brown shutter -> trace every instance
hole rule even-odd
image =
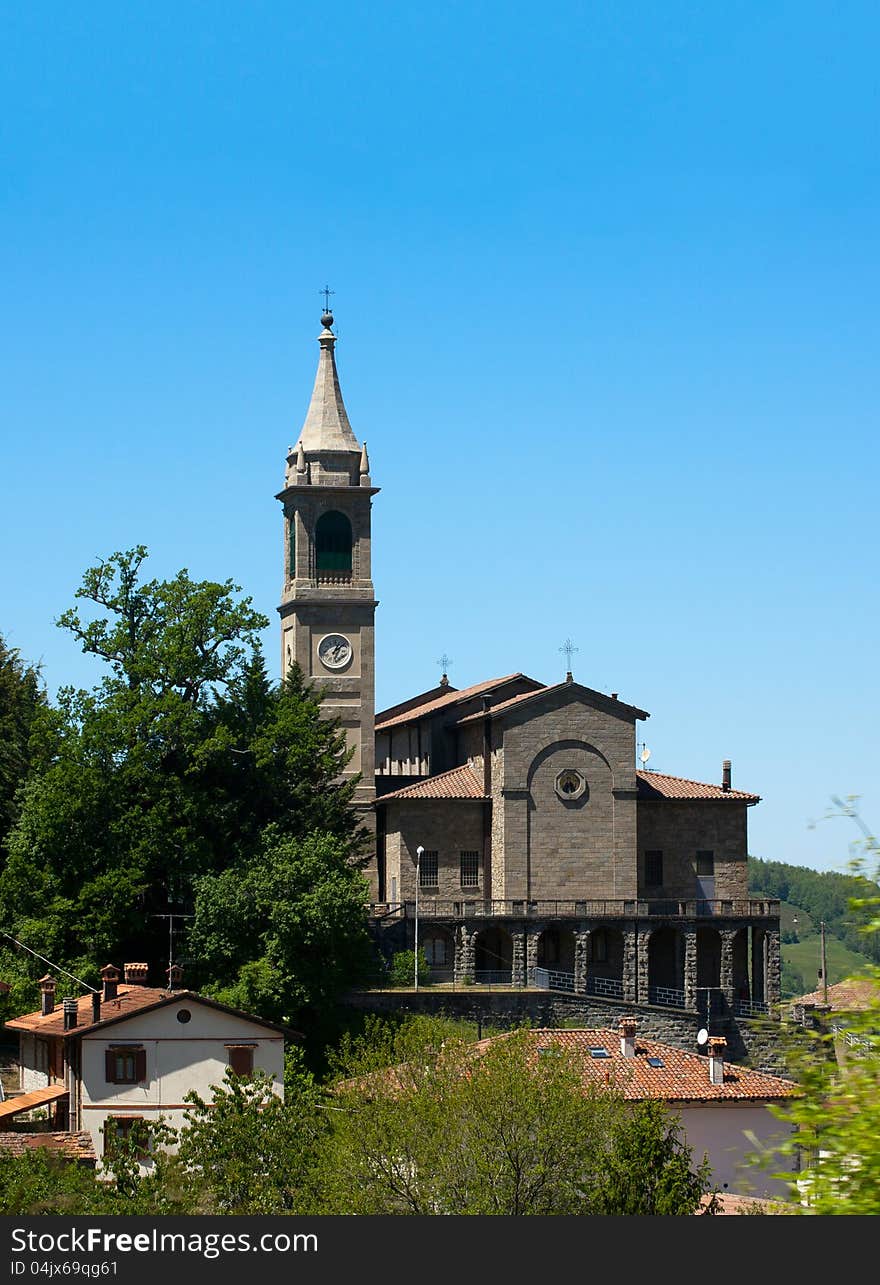
[[[229,1065],[234,1074],[241,1076],[251,1075],[253,1068],[253,1048],[247,1047],[229,1047]]]
[[[108,1083],[116,1083],[116,1059],[114,1051],[109,1049],[105,1051],[105,1065],[106,1079]]]
[[[136,1050],[135,1055],[135,1078],[138,1083],[145,1081],[147,1077],[146,1070],[146,1050],[142,1048]]]

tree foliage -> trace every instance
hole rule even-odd
[[[23,662],[18,649],[9,647],[0,633],[0,861],[2,861],[6,838],[17,817],[20,804],[20,792],[28,777],[34,752],[32,737],[37,722],[47,711],[46,698],[38,667]]]
[[[815,922],[824,921],[827,930],[851,949],[866,955],[876,962],[880,962],[880,937],[866,936],[864,930],[871,919],[864,906],[865,898],[880,897],[880,887],[863,872],[854,870],[848,874],[836,872],[821,872],[784,863],[749,857],[749,887],[752,893],[785,901],[805,910]]]

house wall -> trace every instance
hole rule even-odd
[[[82,1065],[79,1127],[91,1133],[97,1156],[103,1155],[102,1128],[108,1115],[142,1115],[151,1120],[161,1115],[173,1128],[184,1124],[185,1095],[192,1090],[209,1099],[212,1086],[222,1083],[228,1064],[227,1043],[254,1043],[254,1067],[270,1075],[275,1093],[283,1097],[284,1038],[248,1020],[207,1007],[189,997],[84,1036],[81,1040]],[[106,1082],[105,1052],[113,1045],[140,1044],[146,1051],[146,1080],[139,1084],[118,1085]],[[176,1019],[181,1008],[191,1012],[191,1020],[184,1024]]]
[[[623,898],[636,896],[636,813],[635,720],[588,703],[577,691],[570,696],[563,689],[549,706],[530,706],[519,715],[512,714],[504,724],[502,798],[497,805],[503,809],[503,852],[493,852],[493,867],[503,871],[503,892],[497,883],[492,893],[495,897],[541,899]],[[561,800],[555,790],[556,776],[568,767],[585,775],[589,796],[575,801]]]
[[[728,1102],[715,1104],[687,1105],[680,1110],[682,1126],[696,1164],[706,1152],[712,1167],[715,1184],[721,1189],[739,1194],[783,1197],[789,1189],[784,1182],[769,1176],[770,1171],[748,1161],[748,1155],[790,1136],[791,1128],[774,1117],[766,1104]],[[753,1134],[756,1142],[746,1137],[747,1131]],[[783,1167],[779,1162],[774,1168]]]
[[[713,850],[715,859],[715,898],[746,898],[748,893],[747,856],[747,805],[727,800],[681,801],[668,800],[639,800],[637,807],[637,824],[639,896],[657,899],[668,898],[694,899],[697,895],[696,856],[697,850]],[[663,885],[646,887],[644,883],[645,852],[652,849],[663,851]]]
[[[48,1087],[50,1080],[48,1071],[37,1069],[36,1037],[30,1034],[20,1033],[20,1087],[25,1092],[30,1092],[42,1088]]]
[[[386,825],[386,895],[391,899],[391,876],[397,879],[398,900],[414,900],[416,884],[416,849],[421,844],[427,851],[438,851],[438,888],[420,890],[420,896],[444,899],[461,899],[463,892],[460,881],[460,853],[464,850],[483,852],[483,804],[477,801],[459,800],[401,800],[387,802]],[[464,890],[464,895],[473,898],[482,897],[485,884],[485,872],[481,866],[479,887]]]

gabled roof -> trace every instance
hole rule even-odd
[[[466,716],[460,720],[460,726],[485,718],[487,714],[493,718],[505,715],[527,703],[540,700],[553,693],[565,692],[585,696],[593,703],[597,702],[603,706],[611,708],[622,716],[643,719],[650,717],[647,712],[608,695],[574,682],[566,681],[534,691],[520,694],[491,707],[488,711],[480,711]]]
[[[268,1021],[258,1016],[238,1010],[190,990],[169,990],[137,985],[119,984],[116,998],[102,1001],[100,1021],[93,1021],[91,995],[79,996],[77,1007],[77,1025],[65,1032],[63,1009],[58,1005],[51,1014],[44,1016],[39,1010],[5,1022],[5,1029],[37,1033],[46,1036],[59,1036],[74,1038],[124,1021],[129,1018],[185,999],[188,1003],[198,1003],[266,1028],[289,1037],[298,1035],[288,1028]]]
[[[689,779],[676,777],[647,770],[636,770],[639,799],[715,800],[745,803],[751,805],[760,801],[760,796],[745,792],[731,789],[726,791],[719,785],[697,782]]]
[[[397,715],[414,710],[421,706],[430,703],[447,694],[457,694],[457,689],[446,683],[436,685],[435,687],[376,713],[375,720],[376,724],[386,722]]]
[[[404,787],[397,791],[380,796],[377,802],[384,803],[389,800],[411,800],[418,799],[483,800],[487,798],[484,792],[482,783],[476,771],[469,765],[464,765]]]
[[[535,689],[543,690],[543,685],[521,673],[514,673],[504,677],[491,679],[461,690],[449,690],[443,695],[402,713],[387,717],[382,715],[376,717],[375,732],[381,732],[393,727],[412,723],[445,709],[450,709],[457,704],[518,680],[532,684]]]
[[[835,984],[828,985],[826,999],[824,989],[820,988],[813,992],[785,1002],[790,1005],[823,1005],[827,1003],[832,1010],[840,1012],[856,1012],[861,1011],[873,1005],[880,1005],[880,981],[870,978],[849,978]]]
[[[553,1028],[528,1030],[527,1037],[537,1055],[542,1048],[558,1047],[570,1050],[577,1057],[585,1084],[611,1082],[626,1100],[659,1099],[672,1102],[769,1101],[798,1096],[798,1084],[780,1077],[724,1061],[723,1084],[713,1084],[709,1077],[708,1058],[653,1039],[636,1036],[634,1057],[626,1057],[621,1054],[619,1032],[607,1028],[561,1029]],[[484,1052],[495,1041],[509,1036],[501,1035],[479,1042],[475,1047]],[[602,1048],[608,1056],[592,1057],[592,1048]],[[650,1066],[649,1058],[661,1061],[661,1066]]]

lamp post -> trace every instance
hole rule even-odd
[[[414,941],[414,989],[418,991],[418,921],[419,899],[420,873],[420,864],[422,856],[425,850],[423,846],[419,845],[416,850],[416,876],[415,899],[415,918]]]

